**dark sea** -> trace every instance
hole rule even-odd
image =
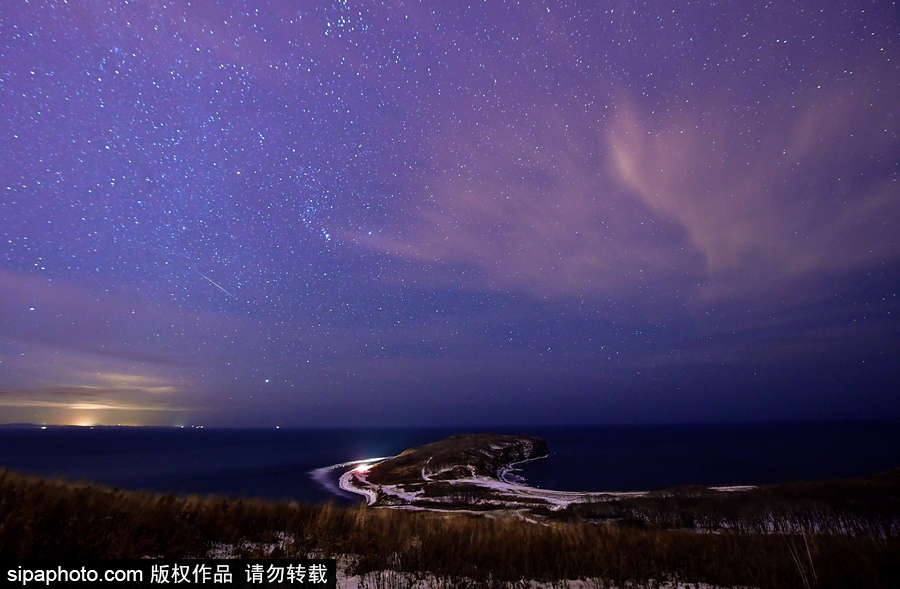
[[[99,427],[0,428],[0,464],[20,472],[100,483],[114,487],[182,494],[212,494],[319,502],[331,499],[341,503],[355,503],[360,499],[337,488],[337,479],[342,471],[328,466],[369,458],[394,455],[408,448],[439,440],[454,433],[481,432],[537,435],[548,441],[551,456],[521,465],[518,474],[530,485],[544,488],[577,491],[636,491],[688,485],[751,485],[789,481],[858,476],[900,467],[900,422],[862,422],[819,422],[755,424],[525,427],[468,430],[461,428],[321,429],[218,429]]]

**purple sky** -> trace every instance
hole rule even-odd
[[[547,424],[900,416],[900,9],[895,2],[602,2],[419,1],[116,2],[2,2],[0,23],[0,422],[323,426]]]

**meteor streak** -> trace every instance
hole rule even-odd
[[[210,278],[197,270],[195,270],[196,273],[230,296],[237,296],[232,293]]]

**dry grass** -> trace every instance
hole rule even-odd
[[[354,572],[401,570],[445,576],[465,576],[486,587],[500,581],[594,578],[644,582],[663,579],[772,588],[815,587],[844,587],[891,588],[900,586],[900,540],[894,537],[830,534],[701,533],[646,525],[642,529],[583,522],[533,524],[515,519],[445,515],[359,507],[341,508],[329,503],[316,506],[214,497],[200,498],[132,492],[30,477],[0,470],[0,558],[41,558],[206,557],[218,546],[229,545],[241,556],[357,555]]]
[[[562,515],[590,520],[619,519],[636,527],[648,526],[675,529],[693,529],[705,531],[737,530],[748,532],[814,533],[889,538],[900,538],[900,468],[891,471],[863,477],[815,482],[796,482],[771,485],[739,491],[720,492],[700,487],[681,488],[655,492],[646,497],[630,497],[576,505]]]

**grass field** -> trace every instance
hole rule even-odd
[[[466,586],[500,587],[507,582],[594,578],[616,583],[631,581],[644,586],[663,580],[772,588],[819,587],[900,588],[900,557],[896,505],[897,472],[847,482],[788,485],[759,499],[726,506],[704,502],[702,493],[678,499],[663,493],[650,502],[631,505],[632,515],[616,523],[588,521],[598,515],[586,513],[566,521],[529,522],[509,517],[489,517],[356,507],[343,508],[330,504],[311,505],[211,497],[183,497],[119,490],[89,484],[40,479],[0,469],[0,558],[42,558],[209,557],[213,556],[268,557],[342,556],[352,563],[348,574],[393,570],[452,579],[466,578]],[[790,532],[753,531],[743,526],[712,532],[680,524],[720,518],[722,513],[743,514],[748,522],[777,506],[776,529],[780,517],[791,522]],[[856,528],[823,532],[819,522],[850,512],[862,523]]]

